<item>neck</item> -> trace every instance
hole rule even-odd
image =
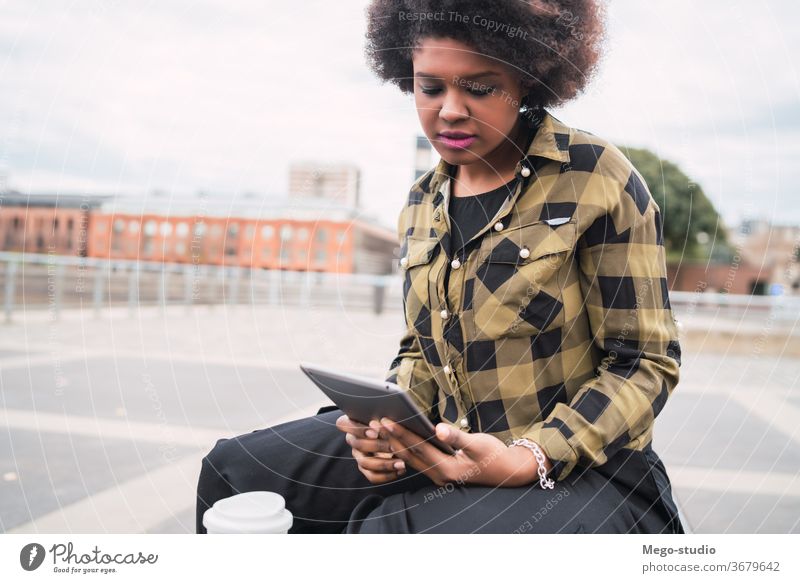
[[[498,187],[511,180],[517,163],[525,154],[524,150],[527,136],[527,124],[519,116],[510,136],[484,158],[468,165],[456,165],[453,186],[458,185],[459,194],[453,196],[463,196],[459,193],[464,192],[473,194]]]

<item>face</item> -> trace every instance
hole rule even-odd
[[[428,37],[424,39],[413,54],[415,104],[424,133],[444,160],[453,165],[469,165],[479,161],[490,164],[494,155],[510,144],[513,149],[513,134],[518,130],[520,101],[527,91],[513,69],[500,62],[477,53],[467,45],[452,39]]]

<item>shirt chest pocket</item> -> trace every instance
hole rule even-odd
[[[432,272],[435,258],[439,251],[438,238],[416,238],[410,235],[406,240],[406,253],[401,261],[401,265],[405,270],[403,291],[405,315],[409,328],[417,334],[430,337],[432,335],[431,328],[431,287],[436,285]]]
[[[478,252],[477,265],[473,286],[472,309],[472,333],[477,340],[496,340],[500,338],[529,336],[564,325],[564,316],[561,289],[564,283],[563,270],[565,262],[570,262],[576,239],[577,221],[573,220],[553,227],[543,220],[512,228],[497,234],[491,233]]]

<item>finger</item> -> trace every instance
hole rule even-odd
[[[438,423],[435,428],[436,436],[442,441],[448,444],[456,450],[462,450],[471,451],[476,435],[463,432],[445,423]]]
[[[421,457],[416,454],[403,443],[391,436],[388,439],[390,445],[394,450],[393,455],[396,459],[404,461],[407,467],[411,467],[418,471],[423,472],[429,470],[431,465]]]
[[[393,421],[387,418],[383,418],[381,422],[392,437],[388,440],[392,447],[397,447],[392,438],[400,445],[400,449],[396,450],[395,454],[404,459],[403,453],[415,457],[430,466],[434,466],[447,460],[447,455],[442,452],[435,446],[415,433],[405,428],[400,424]]]
[[[391,453],[388,440],[378,439],[370,439],[368,438],[360,439],[349,433],[345,435],[346,442],[351,446],[365,453],[373,453],[380,452]]]
[[[344,432],[354,435],[358,438],[365,438],[366,436],[365,432],[370,428],[366,425],[351,419],[346,415],[343,415],[336,419],[336,428]]]
[[[353,448],[352,453],[360,469],[370,471],[376,473],[397,473],[404,474],[406,471],[406,466],[401,460],[380,458],[372,457],[364,454]],[[396,467],[394,464],[399,462],[403,463],[402,467]]]
[[[366,478],[367,478],[369,482],[376,485],[381,484],[387,483],[396,480],[404,474],[396,472],[377,473],[359,469]]]
[[[419,457],[413,454],[410,449],[405,449],[403,444],[391,436],[389,440],[396,449],[395,456],[401,459],[406,463],[406,467],[411,468],[425,475],[438,485],[444,485],[447,481],[445,478],[445,466],[435,466],[426,461],[423,457]]]
[[[367,436],[376,438],[385,439],[387,438],[387,433],[378,419],[372,419],[369,424],[371,431],[367,430]]]
[[[363,456],[358,462],[359,466],[364,469],[375,472],[396,472],[405,470],[405,463],[401,460],[379,458],[375,457]]]

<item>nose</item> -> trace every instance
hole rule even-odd
[[[468,110],[455,93],[458,92],[448,92],[448,96],[445,100],[440,111],[439,116],[442,120],[452,123],[466,119],[469,119],[470,115]]]

